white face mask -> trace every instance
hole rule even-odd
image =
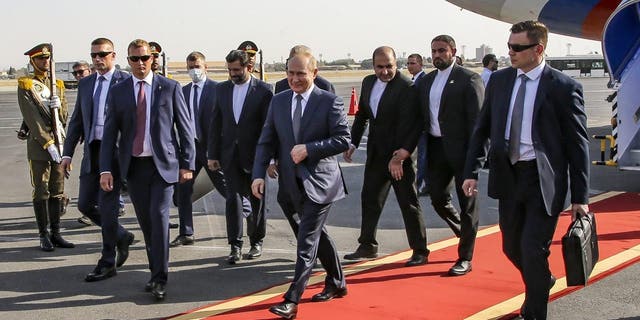
[[[188,73],[191,78],[193,82],[199,82],[205,80],[206,76],[203,69],[198,68],[188,69]]]

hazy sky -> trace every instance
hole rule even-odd
[[[223,60],[228,51],[235,48],[244,40],[253,40],[264,52],[265,62],[279,61],[288,55],[289,48],[297,44],[306,44],[326,60],[345,58],[349,55],[356,60],[369,58],[373,50],[380,45],[391,45],[399,56],[416,52],[430,56],[429,42],[437,34],[450,34],[457,42],[459,56],[465,46],[464,54],[469,58],[475,57],[475,48],[483,44],[489,45],[498,56],[507,55],[506,44],[510,25],[463,10],[443,0],[367,1],[326,0],[322,1],[287,0],[277,1],[241,1],[110,0],[106,1],[68,0],[55,1],[37,0],[30,1],[6,0],[2,4],[2,15],[0,19],[0,39],[4,49],[0,51],[0,70],[12,66],[24,66],[28,61],[23,53],[39,42],[53,42],[56,61],[90,60],[90,42],[97,37],[107,37],[114,41],[119,64],[126,65],[126,45],[135,38],[159,42],[171,61],[183,60],[193,50],[203,51],[208,60]],[[567,53],[567,43],[572,43],[571,54],[585,54],[591,51],[601,52],[600,43],[556,35],[551,35],[547,51],[550,56],[561,56]]]

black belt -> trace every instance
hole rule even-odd
[[[516,162],[513,166],[518,169],[532,168],[536,168],[537,167],[536,160],[534,159],[530,160],[528,160],[520,161]]]

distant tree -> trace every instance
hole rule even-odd
[[[16,71],[16,69],[14,67],[10,67],[8,73],[8,75],[15,75]]]

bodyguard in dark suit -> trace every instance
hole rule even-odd
[[[520,272],[525,285],[525,301],[521,310],[521,317],[525,319],[546,319],[549,291],[556,279],[551,275],[548,262],[549,249],[556,226],[559,214],[563,210],[566,194],[569,186],[573,219],[588,212],[588,197],[589,163],[587,126],[582,87],[579,83],[544,62],[548,31],[545,25],[536,21],[525,21],[512,25],[508,45],[512,67],[494,72],[487,87],[484,103],[470,143],[466,163],[464,189],[467,195],[472,196],[477,193],[478,170],[485,155],[484,144],[488,138],[492,141],[489,153],[491,163],[488,185],[488,196],[499,200],[499,223],[502,234],[504,253]]]
[[[282,180],[278,179],[279,186],[277,200],[295,235],[297,235],[298,229],[298,222],[294,216],[296,213],[293,205],[284,194]],[[313,81],[315,86],[318,88],[335,94],[335,88],[332,83],[318,75],[317,75]],[[275,95],[283,91],[290,89],[287,77],[275,83]],[[298,53],[308,52],[311,53],[311,49],[304,45],[296,45],[290,50],[289,59]],[[274,163],[269,166],[267,173],[271,178],[275,178],[278,176],[277,169],[277,164]]]
[[[431,72],[417,82],[414,86],[416,90],[421,109],[424,113],[427,136],[427,179],[430,185],[430,195],[433,207],[439,216],[443,218],[460,239],[458,247],[458,259],[449,271],[449,275],[463,275],[471,271],[471,263],[478,226],[478,214],[475,196],[467,198],[461,188],[466,154],[468,145],[483,98],[484,88],[479,75],[455,64],[456,45],[454,39],[447,35],[435,36],[431,43],[432,61],[437,70]],[[460,207],[460,214],[452,204],[451,189],[452,182],[455,187]]]
[[[255,150],[273,93],[271,85],[250,76],[249,71],[249,58],[246,52],[239,50],[232,50],[226,58],[230,79],[219,84],[216,89],[216,102],[210,127],[208,154],[208,165],[211,170],[223,170],[227,184],[226,210],[227,232],[228,242],[231,246],[231,251],[228,257],[228,263],[234,264],[241,259],[241,255],[243,228],[243,199],[250,199],[252,210],[247,217],[247,232],[250,239],[251,248],[248,253],[247,258],[252,259],[260,257],[262,253],[262,245],[266,230],[266,222],[264,212],[264,206],[259,199],[251,195],[251,169],[253,165]]]
[[[100,169],[99,165],[100,149],[104,132],[105,116],[108,108],[107,97],[111,87],[129,78],[128,74],[115,69],[115,62],[116,54],[111,40],[104,38],[98,38],[91,42],[91,54],[92,62],[96,72],[80,81],[78,87],[78,92],[75,108],[68,127],[64,148],[62,165],[68,176],[71,169],[71,159],[78,143],[84,140],[83,155],[80,171],[80,179],[78,199],[78,208],[81,213],[101,228],[103,241],[102,256],[94,270],[86,276],[85,281],[99,281],[116,275],[116,267],[122,266],[128,257],[129,247],[134,239],[134,235],[118,223],[119,200],[121,183],[118,174],[114,174],[114,192],[105,192],[100,189]],[[118,172],[117,163],[112,169],[114,173]],[[118,255],[116,261],[116,247]]]
[[[165,295],[165,286],[168,278],[169,240],[169,211],[174,183],[190,181],[195,165],[195,153],[193,124],[179,83],[151,72],[151,53],[149,45],[146,41],[138,39],[131,42],[128,47],[128,62],[132,70],[132,78],[111,87],[108,98],[108,108],[100,154],[100,185],[105,192],[114,192],[114,170],[116,163],[112,160],[118,144],[117,157],[121,178],[127,180],[129,193],[139,224],[144,236],[147,254],[152,276],[145,288],[158,299],[163,299]]]
[[[378,244],[376,240],[377,225],[391,187],[393,187],[401,210],[409,244],[413,251],[413,255],[406,265],[410,267],[427,263],[426,230],[414,183],[415,175],[411,156],[422,130],[422,123],[411,87],[412,81],[397,71],[396,55],[392,48],[384,46],[376,49],[373,54],[374,75],[369,75],[363,79],[358,111],[355,116],[351,131],[351,146],[344,154],[345,161],[351,162],[352,154],[359,145],[365,130],[369,125],[367,145],[367,158],[365,166],[364,179],[361,195],[362,217],[358,249],[353,253],[345,255],[344,259],[353,260],[364,258],[373,258],[377,256]]]
[[[332,203],[345,197],[346,193],[342,175],[336,155],[348,149],[349,132],[342,99],[313,85],[313,79],[317,73],[317,64],[315,58],[308,52],[297,54],[290,59],[287,74],[291,89],[276,95],[271,103],[268,116],[261,134],[257,148],[253,174],[252,192],[257,197],[263,197],[265,189],[264,180],[266,169],[271,159],[276,155],[278,161],[285,194],[293,204],[300,217],[299,231],[297,237],[297,257],[294,277],[291,285],[284,297],[284,302],[271,307],[270,311],[284,318],[291,319],[296,317],[298,304],[310,276],[317,257],[321,256],[326,273],[325,286],[322,292],[313,296],[311,301],[326,301],[336,297],[341,297],[347,294],[345,280],[335,247],[324,226]]]
[[[207,166],[207,150],[209,127],[215,104],[215,97],[217,82],[207,78],[206,69],[206,57],[201,53],[196,51],[189,54],[186,59],[187,68],[192,81],[182,88],[185,99],[190,109],[190,114],[194,123],[196,155],[194,178],[176,186],[177,200],[179,216],[179,235],[171,242],[171,246],[191,245],[195,242],[193,223],[193,213],[192,198],[195,178],[203,166],[214,186],[224,198],[227,194],[225,178],[221,170],[212,171]]]

